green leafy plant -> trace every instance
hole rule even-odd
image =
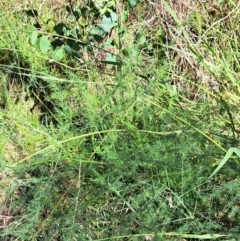
[[[202,240],[207,239],[238,240],[239,234],[239,147],[239,119],[238,48],[236,41],[239,29],[236,20],[240,17],[236,4],[225,2],[204,4],[198,1],[191,2],[187,5],[176,1],[149,2],[139,1],[82,1],[80,6],[68,0],[67,7],[54,12],[67,14],[52,20],[48,10],[44,13],[44,6],[36,1],[25,13],[28,17],[26,21],[19,17],[22,11],[12,14],[10,6],[4,6],[0,16],[1,33],[0,38],[0,72],[3,77],[0,87],[0,150],[0,202],[0,220],[3,230],[0,234],[1,240],[121,240]]]
[[[52,57],[54,61],[59,62],[66,54],[71,56],[74,58],[82,58],[84,49],[85,49],[94,54],[94,49],[101,49],[102,52],[105,48],[98,45],[104,43],[106,35],[114,28],[119,28],[118,23],[118,15],[112,10],[113,4],[104,2],[104,8],[98,9],[93,2],[83,7],[74,7],[70,0],[68,5],[66,8],[68,15],[66,22],[57,23],[53,28],[55,34],[50,33],[46,35],[44,31],[44,24],[47,26],[48,22],[44,23],[39,28],[38,19],[35,24],[29,28],[29,38],[32,45],[38,44],[42,53],[46,53],[49,49],[53,52]],[[36,10],[29,10],[25,12],[36,20],[38,18],[38,14]],[[120,64],[116,58],[111,57],[106,59],[107,63]],[[97,24],[97,20],[101,17],[101,22]],[[99,61],[95,57],[93,61]],[[112,52],[111,55],[115,55]]]

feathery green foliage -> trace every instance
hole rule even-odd
[[[208,4],[192,0],[189,6],[171,1],[153,1],[149,4],[142,1],[69,1],[56,7],[51,0],[44,6],[38,1],[26,8],[23,4],[10,1],[9,5],[2,3],[0,18],[0,127],[0,163],[1,167],[0,180],[0,240],[132,240],[202,240],[206,239],[229,240],[238,240],[239,232],[239,179],[239,131],[240,127],[239,106],[239,71],[237,38],[239,30],[237,20],[240,14],[238,6],[232,1],[214,2]]]

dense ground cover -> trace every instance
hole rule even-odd
[[[36,1],[29,2],[1,1],[0,24],[0,162],[1,166],[0,187],[0,240],[187,240],[217,239],[222,240],[238,240],[240,215],[239,172],[239,157],[233,153],[232,158],[229,154],[233,149],[239,156],[240,111],[239,56],[239,24],[240,10],[238,1],[214,1],[210,3],[202,1],[103,1]]]

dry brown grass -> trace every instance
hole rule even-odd
[[[228,0],[221,3],[214,1],[210,2],[192,1],[172,1],[166,1],[171,9],[171,13],[163,2],[155,1],[148,1],[148,8],[143,11],[142,16],[144,16],[146,32],[150,35],[154,36],[157,30],[161,28],[165,34],[166,57],[168,62],[172,64],[172,83],[176,86],[180,86],[184,91],[188,90],[189,94],[188,98],[196,101],[200,98],[199,91],[199,86],[206,90],[209,97],[213,94],[219,92],[220,87],[218,78],[222,77],[217,69],[220,65],[219,60],[222,56],[221,46],[226,51],[231,51],[231,44],[229,44],[229,38],[236,39],[238,29],[232,29],[240,15],[239,8],[239,2],[235,0],[236,6],[231,5]],[[217,67],[209,72],[209,67],[199,62],[199,57]],[[204,42],[205,41],[209,43],[209,38],[213,53]],[[199,55],[197,56],[192,52],[192,48]],[[239,77],[237,73],[234,73],[235,76]],[[223,38],[226,33],[227,38]],[[216,52],[220,56],[215,56]],[[222,84],[226,81],[222,79]],[[174,17],[172,13],[176,14]]]

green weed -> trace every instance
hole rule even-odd
[[[25,11],[16,12],[12,16],[7,8],[1,12],[0,63],[1,72],[0,95],[0,150],[1,175],[0,180],[1,205],[0,214],[1,240],[200,240],[208,239],[237,240],[239,234],[238,182],[239,159],[230,157],[235,151],[239,157],[239,114],[238,49],[236,40],[238,29],[237,20],[240,14],[235,3],[209,4],[207,9],[203,3],[195,1],[188,6],[170,1],[155,2],[131,1],[122,2],[110,1],[84,1],[80,4],[69,1],[59,10],[60,16],[54,12],[55,19],[50,19],[49,13],[36,3]],[[223,15],[228,10],[229,14]]]

